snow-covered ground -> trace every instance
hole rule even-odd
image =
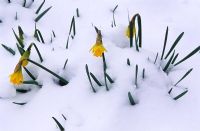
[[[7,51],[2,46],[0,49],[0,131],[60,131],[52,117],[55,117],[63,126],[68,131],[178,131],[200,131],[200,111],[200,81],[198,80],[200,75],[200,54],[199,52],[183,63],[177,66],[167,75],[160,67],[160,57],[154,65],[154,62],[157,51],[161,55],[164,39],[166,27],[169,26],[169,32],[166,51],[167,52],[177,37],[181,32],[185,32],[183,37],[177,47],[175,52],[180,52],[178,59],[179,60],[185,56],[195,48],[199,46],[200,41],[199,37],[200,33],[200,19],[199,15],[200,7],[200,2],[196,0],[121,0],[58,0],[46,0],[46,1],[40,12],[51,6],[52,7],[47,14],[38,21],[36,25],[41,32],[45,40],[45,44],[39,42],[33,37],[35,26],[36,11],[42,2],[42,0],[35,0],[29,8],[22,7],[23,0],[11,0],[10,4],[5,0],[0,0],[0,35],[0,43],[8,46],[15,50],[16,54],[14,56]],[[44,70],[36,66],[29,62],[27,67],[36,78],[39,83],[43,85],[42,88],[34,85],[25,85],[15,86],[9,82],[9,75],[13,73],[15,67],[20,57],[16,44],[16,39],[13,33],[12,28],[18,33],[17,27],[20,25],[24,31],[25,43],[25,50],[29,46],[31,42],[35,43],[40,51],[44,60],[41,64],[36,49],[32,48],[30,59],[36,61],[69,81],[69,85],[61,86],[58,83],[58,79]],[[98,27],[102,33],[104,46],[106,49],[105,56],[108,68],[107,72],[114,81],[113,85],[108,82],[109,91],[107,91],[105,86],[98,87],[93,80],[94,88],[98,91],[93,94],[85,69],[86,63],[91,71],[100,81],[104,85],[104,79],[102,59],[93,56],[90,50],[96,40],[96,33],[94,29],[94,25]],[[128,13],[131,18],[136,13],[140,13],[142,20],[142,47],[138,53],[134,48],[129,48],[129,40],[125,35],[125,31],[128,25]],[[76,34],[73,40],[70,37],[69,44],[69,49],[65,48],[72,18],[75,15],[76,30]],[[194,70],[176,87],[172,86],[191,68]],[[112,11],[117,4],[118,7],[115,12],[116,27],[111,28],[112,18]],[[130,91],[137,104],[133,106],[129,104],[128,93]],[[176,101],[172,99],[182,92],[188,89],[188,93]],[[135,86],[135,69],[136,63],[138,66],[138,87]],[[27,93],[17,93],[15,89],[32,89]],[[24,80],[31,80],[31,79],[23,69]],[[12,104],[14,102],[22,103],[25,102],[28,104],[22,105]],[[145,67],[145,79],[142,78],[142,71]],[[79,9],[80,17],[76,17],[76,9]],[[68,62],[65,69],[62,68],[67,58]],[[173,87],[174,89],[169,96],[168,91]],[[127,58],[130,58],[130,66],[127,65]],[[53,38],[52,29],[55,33],[57,37]],[[31,0],[27,0],[27,5],[31,4]],[[16,11],[18,19],[15,21]],[[62,115],[66,117],[65,121]]]

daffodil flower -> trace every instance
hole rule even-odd
[[[18,85],[22,84],[24,80],[22,72],[22,66],[21,68],[22,62],[23,61],[19,62],[16,66],[14,71],[10,76],[10,82],[14,84],[14,85]]]
[[[106,50],[104,46],[103,45],[101,32],[99,31],[97,34],[96,43],[92,46],[93,47],[89,50],[92,51],[93,55],[97,57],[102,57],[103,54]]]

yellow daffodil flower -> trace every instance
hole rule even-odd
[[[10,82],[14,84],[14,85],[18,85],[22,84],[24,80],[22,72],[22,66],[21,68],[22,62],[19,62],[16,66],[14,71],[13,74],[10,75]]]
[[[89,50],[92,51],[93,55],[97,57],[102,57],[103,54],[106,50],[104,46],[103,47],[102,36],[100,30],[99,31],[97,34],[96,43],[92,46],[93,47]]]

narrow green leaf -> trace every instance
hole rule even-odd
[[[28,104],[25,102],[21,103],[17,102],[13,102],[13,104],[22,105]]]
[[[178,83],[179,83],[190,74],[193,69],[192,67],[191,69],[186,72],[183,76],[175,85],[176,87]]]
[[[27,60],[33,64],[34,64],[39,67],[43,69],[51,74],[56,77],[64,83],[68,84],[69,82],[62,77],[53,72],[40,64],[32,60],[28,59]]]
[[[174,98],[172,99],[177,100],[183,96],[189,91],[187,90],[183,92]]]
[[[166,72],[170,65],[174,57],[175,51],[174,51],[172,55],[165,66],[163,70],[165,72]]]
[[[16,45],[21,56],[25,51],[25,50],[16,43]]]
[[[45,2],[45,0],[44,0],[38,8],[36,12],[35,12],[37,15],[43,6]]]
[[[90,72],[90,76],[91,76],[98,86],[102,86],[102,85],[99,81],[94,75],[94,74]]]
[[[163,59],[166,47],[168,35],[168,25],[167,27],[165,35],[165,38],[163,48],[161,57],[161,61]]]
[[[128,57],[127,59],[127,65],[131,66],[130,65],[130,61]]]
[[[182,32],[177,38],[171,47],[166,56],[165,59],[167,59],[170,54],[174,49],[184,34],[184,32]]]
[[[156,57],[154,63],[155,65],[158,57],[158,53],[157,52]]]
[[[31,89],[16,89],[16,92],[21,93],[26,93],[31,91]]]
[[[16,39],[17,39],[18,42],[21,47],[24,48],[24,45],[23,40],[18,37],[14,30],[15,29],[12,29]]]
[[[56,37],[55,33],[52,29],[52,31],[54,38]]]
[[[171,93],[173,89],[172,87],[168,92],[168,94],[172,94]]]
[[[143,68],[142,75],[143,80],[145,77],[145,68]]]
[[[32,73],[25,67],[23,67],[24,69],[31,79],[35,81],[36,79]]]
[[[183,62],[195,54],[200,50],[200,46],[199,46],[195,49],[185,57],[174,65],[175,66],[176,66]]]
[[[15,20],[18,20],[18,15],[16,11]],[[1,21],[1,20],[0,20]],[[1,23],[1,22],[0,22]]]
[[[115,82],[113,80],[106,72],[106,78],[108,79],[111,84]]]
[[[35,22],[38,22],[49,10],[53,7],[51,6],[48,8],[40,14],[35,18]]]
[[[135,70],[135,84],[137,88],[138,82],[137,84],[138,76],[138,65],[136,65]]]
[[[15,55],[15,51],[11,48],[3,44],[1,44],[3,48],[7,50],[7,51],[13,55]]]
[[[94,93],[96,93],[96,91],[92,83],[89,72],[88,65],[86,63],[85,67],[87,76],[88,76],[88,79]]]
[[[63,69],[65,69],[68,61],[68,60],[67,58],[64,64]]]
[[[62,113],[62,117],[65,119],[63,120],[67,120],[66,116],[63,114]]]
[[[27,6],[26,5],[26,0],[24,0],[23,7]]]
[[[22,26],[18,26],[19,37],[23,42],[24,38],[23,36],[24,34],[24,33],[21,27]]]
[[[33,80],[28,80],[30,81],[23,81],[23,84],[29,84],[34,85],[41,86],[43,85],[40,85],[37,81]]]
[[[61,131],[65,131],[65,129],[64,128],[56,118],[52,117],[55,122],[56,123],[60,130]]]
[[[41,62],[43,62],[43,59],[40,52],[35,43],[31,43],[35,48],[37,53],[39,57]]]
[[[36,36],[38,41],[40,42],[40,39],[42,43],[45,43],[42,35],[39,29],[36,29],[36,35],[34,36]]]
[[[129,101],[131,105],[135,105],[136,104],[130,92],[128,92],[128,95]]]
[[[179,55],[179,54],[178,52],[172,61],[171,64],[174,64]]]
[[[77,17],[80,17],[79,10],[77,7],[76,11]]]

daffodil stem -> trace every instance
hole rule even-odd
[[[45,67],[34,61],[29,59],[26,59],[33,64],[34,64],[39,67],[45,70],[59,79],[63,82],[67,84],[70,83],[62,77],[53,72]]]
[[[103,67],[104,75],[104,79],[107,92],[108,91],[109,91],[108,85],[107,85],[106,72],[107,64],[106,66],[105,56],[103,52],[102,56],[103,62]]]

